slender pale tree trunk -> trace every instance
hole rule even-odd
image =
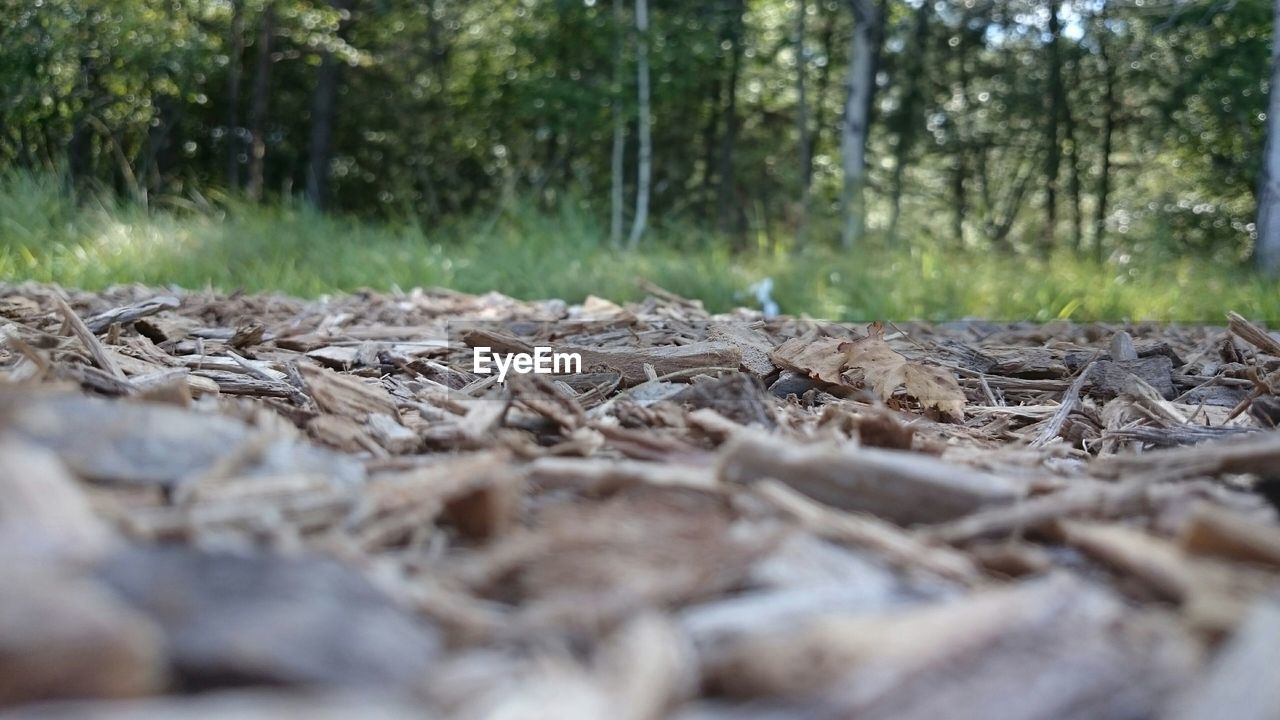
[[[1255,248],[1255,262],[1259,271],[1271,277],[1280,276],[1280,187],[1276,186],[1280,178],[1280,0],[1274,0],[1273,5],[1274,18],[1270,83],[1266,129],[1266,143],[1258,187],[1258,213],[1256,225],[1257,241]]]
[[[842,128],[842,160],[844,183],[841,202],[843,223],[842,246],[850,250],[860,241],[865,231],[865,216],[866,154],[870,122],[870,114],[875,85],[876,60],[879,48],[879,11],[872,0],[850,0],[856,23],[850,53],[848,92]]]
[[[271,47],[274,34],[275,6],[270,2],[264,9],[260,21],[251,113],[251,127],[252,141],[248,184],[247,188],[249,196],[255,201],[261,199],[264,184],[265,156],[265,138],[270,99]]]
[[[638,133],[638,163],[636,197],[636,209],[627,245],[634,250],[645,232],[649,207],[652,155],[650,118],[650,85],[648,55],[648,9],[647,0],[635,0],[635,24],[637,35]]]
[[[613,101],[612,113],[613,131],[611,154],[611,194],[610,243],[615,248],[620,248],[622,244],[624,206],[624,166],[626,123],[623,108],[624,44],[624,7],[623,0],[614,0],[613,5],[615,28],[613,52],[614,56]]]
[[[808,59],[805,45],[807,4],[806,0],[799,0],[798,6],[795,35],[797,110],[796,118],[799,149],[800,190],[796,235],[796,246],[804,245],[807,229],[811,184],[811,166],[812,168],[807,91],[807,81]]]

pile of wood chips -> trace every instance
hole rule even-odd
[[[655,287],[642,304],[532,302],[431,290],[318,299],[122,287],[93,295],[28,284],[0,286],[0,718],[171,718],[756,719],[773,718],[1280,718],[1280,527],[1273,504],[1280,481],[1280,341],[1234,314],[1228,327],[975,323],[848,326],[743,311],[717,316]],[[539,346],[580,353],[585,367],[573,375],[476,376],[465,360],[474,345],[512,352]]]

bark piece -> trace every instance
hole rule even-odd
[[[1202,503],[1196,507],[1183,529],[1178,543],[1189,553],[1222,557],[1239,561],[1261,563],[1280,569],[1280,528],[1273,523],[1266,523],[1218,506]]]
[[[110,529],[94,512],[80,487],[53,453],[41,447],[0,436],[0,557],[16,556],[27,559],[84,561],[93,559],[110,549],[116,539]]]
[[[331,345],[314,349],[306,352],[307,357],[312,359],[329,368],[336,370],[348,370],[356,365],[359,352],[358,347],[344,346],[335,346]]]
[[[1280,431],[1264,431],[1243,437],[1202,444],[1192,447],[1170,449],[1136,455],[1122,454],[1099,459],[1093,464],[1098,473],[1107,476],[1141,473],[1165,473],[1165,479],[1203,475],[1219,475],[1227,473],[1273,473],[1280,464]]]
[[[776,428],[776,421],[770,397],[766,393],[764,386],[756,376],[735,372],[716,379],[694,383],[671,398],[673,402],[681,403],[697,409],[708,408],[737,423],[746,426],[754,425],[766,429]]]
[[[421,705],[395,695],[372,693],[329,691],[300,693],[296,691],[246,690],[109,702],[63,702],[18,709],[5,714],[5,720],[157,720],[348,720],[355,717],[364,720],[420,720],[424,717]]]
[[[1275,681],[1275,672],[1280,663],[1280,645],[1275,641],[1280,635],[1280,602],[1273,599],[1259,601],[1213,661],[1206,678],[1187,688],[1170,702],[1166,716],[1170,720],[1272,720],[1280,716],[1280,684]]]
[[[1090,384],[1086,391],[1091,395],[1105,399],[1110,399],[1124,392],[1131,381],[1131,376],[1136,376],[1156,389],[1163,398],[1171,399],[1177,396],[1172,380],[1173,364],[1167,356],[1155,355],[1145,358],[1126,361],[1114,361],[1100,360],[1095,363]]]
[[[21,438],[53,451],[69,469],[85,479],[108,484],[169,486],[200,477],[232,461],[247,475],[313,472],[356,483],[364,478],[363,468],[352,459],[284,438],[274,439],[231,417],[195,412],[167,405],[112,401],[61,394],[31,394],[9,418],[11,430]]]
[[[127,324],[156,314],[162,311],[174,309],[180,306],[180,300],[173,296],[165,295],[151,298],[129,305],[118,307],[93,316],[85,321],[87,328],[94,334],[104,332],[113,324]]]
[[[1280,357],[1280,342],[1263,330],[1235,312],[1229,312],[1227,316],[1229,320],[1229,328],[1231,332],[1263,352],[1276,357]]]
[[[504,533],[515,524],[524,489],[524,479],[511,465],[506,455],[498,451],[458,455],[447,460],[396,472],[379,473],[370,480],[363,493],[361,507],[347,519],[347,528],[362,546],[372,549],[394,544],[431,525],[444,513],[464,533],[475,538],[492,538]]]
[[[558,351],[580,353],[583,371],[602,369],[621,373],[623,385],[635,385],[649,380],[644,367],[650,364],[659,377],[672,374],[702,369],[737,369],[742,359],[742,353],[737,347],[723,342],[698,342],[689,344],[646,348],[595,348],[575,346],[565,346]]]
[[[193,690],[256,684],[413,687],[424,680],[440,643],[437,631],[400,609],[360,576],[330,561],[263,555],[243,556],[200,552],[176,547],[131,549],[106,561],[99,570],[100,579],[163,628],[172,670],[182,687]]]
[[[0,707],[17,703],[73,698],[116,698],[150,694],[162,690],[165,682],[165,658],[162,635],[157,627],[93,582],[44,568],[36,569],[21,563],[6,562],[0,573]]]
[[[711,681],[736,697],[826,698],[842,709],[841,717],[878,718],[1127,718],[1153,715],[1170,692],[1186,680],[1195,666],[1194,647],[1175,624],[1130,612],[1110,593],[1060,575],[1007,588],[980,592],[961,599],[906,610],[867,614],[831,614],[747,639],[705,670]]]
[[[964,585],[978,585],[981,578],[978,568],[965,556],[948,548],[933,546],[891,524],[869,516],[843,512],[818,503],[780,483],[766,480],[757,484],[756,490],[763,498],[803,524],[810,532],[833,541],[861,547],[881,555],[889,564],[905,569],[919,569]]]
[[[777,369],[769,357],[773,349],[773,344],[766,335],[745,325],[715,323],[708,328],[707,337],[710,341],[727,343],[738,348],[741,354],[741,369],[763,379],[775,373]]]
[[[322,368],[309,365],[299,365],[299,369],[307,385],[307,390],[318,406],[324,411],[349,417],[360,422],[365,421],[371,413],[379,413],[398,419],[399,414],[395,404],[384,389],[361,381],[353,377]]]
[[[1006,478],[969,469],[919,454],[868,448],[839,448],[821,445],[793,445],[752,433],[731,441],[721,452],[718,473],[723,481],[745,483],[772,478],[820,502],[847,511],[867,512],[901,524],[939,522],[954,519],[986,507],[1011,503],[1025,495],[1025,487]]]

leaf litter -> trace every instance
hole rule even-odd
[[[644,302],[620,306],[596,296],[579,305],[432,291],[338,296],[317,300],[117,287],[96,295],[25,283],[0,287],[0,717],[716,718],[1136,718],[1277,717],[1280,705],[1273,678],[1280,632],[1280,410],[1280,340],[1235,313],[1221,326],[948,323],[847,326],[740,310],[719,316],[656,287]],[[509,353],[544,346],[581,355],[579,372],[497,378],[475,373],[466,358],[478,345]]]

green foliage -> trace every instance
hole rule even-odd
[[[93,289],[124,282],[318,295],[367,287],[379,289],[444,286],[471,292],[502,291],[521,298],[557,297],[576,302],[593,293],[624,301],[644,296],[637,280],[645,278],[682,295],[701,298],[714,311],[755,302],[747,288],[766,276],[775,280],[774,296],[785,312],[857,321],[885,318],[1138,319],[1219,322],[1228,308],[1253,317],[1280,318],[1280,296],[1275,285],[1254,277],[1245,268],[1166,256],[1126,257],[1120,262],[1100,266],[1064,253],[1048,261],[956,249],[920,238],[907,250],[874,247],[851,256],[816,247],[797,253],[763,244],[732,255],[723,242],[689,227],[666,226],[650,252],[629,254],[607,250],[607,230],[577,202],[567,201],[552,215],[519,203],[498,217],[483,215],[431,230],[412,224],[382,224],[324,215],[299,204],[265,208],[235,202],[223,211],[144,211],[125,204],[73,205],[54,178],[10,173],[0,179],[0,279],[46,281]]]
[[[629,0],[618,17],[610,0],[44,0],[9,4],[0,32],[0,167],[60,172],[90,205],[108,194],[150,207],[218,204],[230,208],[231,225],[258,216],[301,218],[295,199],[312,178],[313,155],[331,180],[321,199],[331,212],[458,237],[479,217],[503,217],[480,234],[494,234],[530,209],[574,208],[585,224],[609,216],[613,110],[626,118],[625,189],[628,214],[636,180],[635,40]],[[1188,253],[1233,267],[1252,250],[1255,181],[1261,147],[1272,7],[1266,0],[1178,0],[1156,3],[1056,0],[1064,32],[1051,38],[1044,0],[884,1],[884,41],[869,143],[868,218],[872,232],[906,244],[877,259],[908,257],[943,245],[1045,257],[1049,243],[1108,259]],[[796,250],[802,227],[813,253],[832,246],[841,185],[839,129],[854,20],[846,0],[651,0],[650,63],[654,93],[652,216],[669,229],[648,246],[677,253],[690,242],[714,252]],[[248,185],[255,138],[261,141],[265,201],[286,207],[260,212],[246,208],[236,189]],[[316,141],[322,77],[336,90],[328,148]],[[1051,65],[1062,66],[1062,117],[1053,118]],[[156,225],[171,221],[121,206],[114,213]],[[304,221],[342,226],[349,220],[315,217]],[[1114,131],[1109,154],[1100,139],[1108,127]],[[802,137],[810,152],[811,168],[801,161]],[[800,80],[806,88],[801,128]]]

